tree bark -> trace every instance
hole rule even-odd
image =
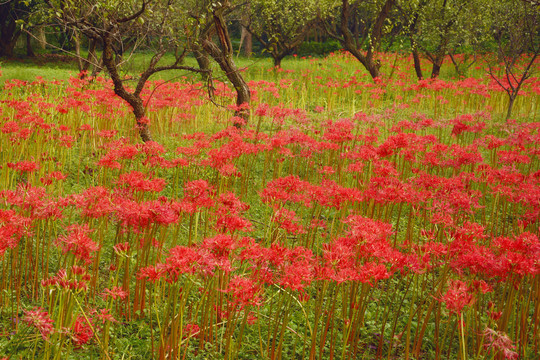
[[[253,52],[253,39],[252,34],[243,27],[242,26],[242,31],[245,32],[245,37],[244,42],[245,40],[244,51],[244,55],[247,57],[251,57],[251,56]]]
[[[28,57],[35,57],[35,53],[33,49],[31,39],[32,41],[32,37],[31,33],[27,33],[26,36],[26,52]]]
[[[218,64],[234,87],[237,95],[236,100],[237,109],[235,115],[243,120],[244,123],[247,123],[249,119],[249,110],[245,107],[250,104],[251,94],[248,86],[235,64],[233,60],[233,50],[229,34],[227,29],[225,20],[221,12],[224,8],[221,8],[213,11],[214,29],[219,41],[219,46],[214,43],[209,37],[209,33],[202,41],[202,47]],[[243,124],[235,121],[234,126],[241,128]]]
[[[84,62],[82,57],[80,53],[80,35],[78,31],[74,31],[72,38],[74,43],[76,56],[77,57],[78,69],[80,74],[82,73],[84,66]]]
[[[98,63],[98,60],[96,56],[96,52],[97,40],[95,39],[89,39],[88,55],[86,60],[84,62],[82,69],[82,74],[87,73],[90,68],[92,64],[96,67],[98,66],[97,61]]]
[[[0,56],[11,57],[14,55],[14,49],[18,38],[21,33],[16,31],[15,22],[11,21],[7,24],[2,24],[0,36]]]
[[[387,0],[380,11],[374,24],[370,35],[371,43],[365,56],[357,47],[354,36],[351,32],[348,25],[350,15],[350,5],[348,0],[342,0],[342,6],[340,23],[339,28],[341,35],[339,39],[344,49],[350,52],[368,71],[373,79],[380,77],[380,69],[381,65],[380,61],[375,59],[374,56],[379,47],[382,35],[383,26],[385,21],[388,17],[392,8],[395,4],[397,0]]]
[[[433,65],[431,75],[431,79],[435,79],[436,78],[440,75],[440,71],[444,60],[444,56],[437,56],[437,57],[433,63]]]
[[[517,94],[515,95],[510,95],[509,98],[509,102],[507,110],[507,112],[505,120],[509,120],[511,118],[512,114],[513,106],[517,96]]]
[[[281,68],[281,64],[283,57],[278,55],[272,55],[273,57],[274,68]]]
[[[124,88],[122,80],[118,72],[117,63],[114,57],[114,52],[111,40],[107,35],[102,38],[103,42],[103,53],[102,60],[110,75],[114,85],[114,90],[115,94],[122,98],[132,107],[132,111],[135,117],[139,134],[143,142],[147,142],[152,140],[148,125],[144,120],[144,105],[140,96],[130,93]]]
[[[203,49],[198,46],[194,46],[193,51],[192,51],[198,64],[200,70],[209,70],[210,68],[210,61],[208,57],[208,55]],[[209,77],[209,72],[202,72],[201,74],[203,81],[207,81]]]
[[[423,80],[423,75],[422,71],[420,58],[419,53],[417,49],[413,48],[412,52],[414,64],[415,71],[417,76],[418,80]]]

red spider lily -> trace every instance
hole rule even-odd
[[[182,331],[184,339],[189,338],[194,336],[200,332],[200,328],[199,325],[190,323],[185,325]]]
[[[213,187],[205,180],[195,180],[185,184],[184,191],[184,197],[179,205],[182,211],[192,214],[196,212],[201,208],[206,207],[210,207],[214,205],[213,195],[214,191]]]
[[[487,349],[492,349],[500,354],[504,355],[504,359],[515,360],[519,359],[519,354],[514,351],[515,347],[512,340],[508,336],[507,334],[501,331],[497,331],[490,328],[486,328],[483,333],[486,342],[483,346]]]
[[[325,125],[326,131],[323,135],[323,139],[333,142],[340,143],[347,142],[353,140],[354,136],[352,132],[354,130],[355,124],[349,119],[341,119],[334,122],[329,120]]]
[[[240,310],[247,306],[260,306],[262,302],[262,296],[261,298],[262,289],[259,283],[252,279],[241,276],[234,276],[230,281],[227,287],[224,292],[229,294],[231,298],[234,307],[239,307]]]
[[[356,189],[343,187],[334,181],[324,179],[320,186],[312,186],[310,195],[314,201],[325,207],[332,207],[338,209],[340,209],[348,203],[352,203],[357,201],[361,201],[363,197],[360,191]]]
[[[64,253],[73,252],[76,258],[88,263],[92,262],[92,253],[100,249],[100,245],[92,240],[88,235],[95,230],[89,228],[88,224],[81,225],[75,224],[67,227],[68,234],[60,237],[56,240],[56,244],[61,248]]]
[[[218,259],[221,258],[228,258],[231,252],[235,250],[238,246],[237,242],[229,235],[217,235],[211,238],[205,238],[200,245],[200,249],[207,249],[214,256]]]
[[[121,169],[122,165],[116,160],[119,159],[112,154],[107,154],[98,161],[97,165],[107,168],[114,169]]]
[[[68,176],[58,171],[53,171],[44,177],[40,178],[40,181],[45,185],[50,185],[56,180],[63,180],[67,178]]]
[[[237,198],[235,194],[231,192],[226,193],[220,194],[217,204],[217,208],[215,212],[217,217],[216,224],[216,229],[221,232],[230,232],[231,234],[238,230],[243,231],[252,231],[252,225],[250,221],[242,217],[241,214],[249,209],[249,205],[242,202]]]
[[[72,267],[72,271],[76,278],[69,279],[68,272],[64,269],[60,269],[55,276],[45,279],[41,281],[41,285],[45,287],[50,286],[55,286],[66,289],[77,290],[88,290],[88,282],[90,279],[90,275],[86,273],[82,274],[76,274],[73,270],[74,267]]]
[[[50,317],[47,311],[44,311],[41,307],[37,307],[32,310],[25,310],[23,320],[25,322],[30,326],[37,328],[41,335],[44,340],[48,340],[50,336],[55,331],[54,322]]]
[[[348,235],[355,239],[368,243],[383,240],[389,237],[393,233],[391,224],[356,215],[352,215],[343,220],[344,223],[349,225],[349,230]]]
[[[460,280],[450,280],[450,284],[448,289],[445,295],[439,300],[445,303],[447,308],[453,313],[460,314],[465,306],[468,306],[473,304],[475,300],[473,296],[470,292],[469,286],[464,282]]]
[[[486,125],[485,121],[479,121],[482,119],[490,120],[490,116],[489,113],[480,112],[475,114],[466,114],[459,116],[451,121],[454,125],[452,131],[452,135],[459,135],[464,132],[479,133],[483,131]]]
[[[523,153],[522,155],[520,151],[513,151],[511,150],[507,151],[503,150],[499,150],[497,153],[499,163],[504,165],[523,164],[527,164],[531,161],[530,157],[524,154]]]
[[[156,282],[158,280],[163,276],[165,271],[162,269],[158,269],[157,267],[149,266],[150,267],[145,267],[141,268],[137,274],[137,279],[147,279],[152,282]]]
[[[75,140],[75,139],[73,136],[69,135],[62,135],[57,139],[58,143],[58,146],[63,147],[70,148],[72,147]]]
[[[203,276],[212,276],[217,266],[226,271],[231,271],[232,267],[228,258],[219,258],[206,249],[197,249],[193,247],[178,246],[171,249],[167,258],[164,263],[159,263],[154,267],[142,268],[138,274],[138,279],[147,278],[153,282],[163,277],[166,281],[173,282],[178,281],[181,274],[197,274]]]
[[[130,189],[134,191],[145,192],[161,192],[164,188],[166,184],[166,180],[159,178],[150,178],[150,175],[137,171],[131,171],[130,173],[122,174],[118,177],[117,184],[120,185],[127,185]]]
[[[124,227],[139,228],[144,228],[150,226],[153,215],[150,210],[147,203],[140,203],[134,200],[126,198],[115,198],[114,204],[115,208],[114,215]]]
[[[71,328],[71,338],[76,348],[79,348],[86,344],[91,340],[94,335],[93,325],[90,320],[83,316],[78,316],[76,320]]]
[[[79,131],[90,131],[94,130],[92,126],[88,124],[83,124],[79,127]]]
[[[101,319],[103,324],[108,321],[112,323],[118,323],[118,321],[109,313],[109,309],[103,308],[105,309],[100,309],[98,313],[97,311],[94,315],[99,319]]]
[[[279,227],[287,231],[287,233],[293,234],[295,235],[302,234],[306,232],[302,225],[299,223],[299,219],[294,211],[282,207],[274,210],[274,213],[271,221],[277,223]]]
[[[277,200],[283,202],[303,203],[306,206],[310,206],[312,198],[311,194],[311,190],[313,187],[309,182],[301,180],[298,176],[291,175],[273,180],[267,184],[266,188],[262,190],[261,195],[262,202],[270,203]]]
[[[19,242],[22,237],[31,235],[30,227],[31,227],[32,220],[18,214],[13,210],[4,210],[0,209],[0,257],[4,254],[7,249],[12,249],[16,248]]]
[[[8,121],[4,123],[0,131],[5,134],[14,133],[18,132],[20,129],[19,123],[15,121]]]
[[[269,105],[266,103],[260,103],[255,111],[255,116],[260,116],[258,117],[266,116],[268,115],[269,109]]]
[[[74,195],[73,198],[77,207],[82,210],[82,215],[93,218],[97,218],[109,215],[114,209],[114,205],[112,202],[112,197],[111,190],[104,187],[99,186],[97,187],[91,187],[85,190],[82,194]]]
[[[121,288],[117,286],[115,286],[111,289],[105,288],[102,294],[102,298],[106,299],[109,297],[113,299],[125,299],[128,295],[128,293]]]
[[[291,249],[279,247],[281,246],[274,244],[270,247],[269,260],[271,265],[277,268],[276,278],[275,282],[284,287],[296,291],[304,289],[315,279],[315,260],[312,250],[302,247],[295,247]]]
[[[99,132],[98,131],[97,135],[102,138],[111,138],[115,136],[119,132],[116,130],[103,130]]]
[[[30,173],[35,171],[39,169],[40,165],[34,161],[28,161],[25,160],[14,163],[12,163],[8,162],[7,164],[8,168],[14,169],[18,172],[23,173]]]
[[[154,141],[148,141],[140,145],[140,150],[148,156],[155,156],[166,153],[166,151],[165,147],[158,143]]]
[[[57,218],[61,218],[63,209],[68,206],[71,202],[68,198],[58,198],[55,202],[43,187],[35,187],[29,184],[20,184],[15,191],[0,191],[0,198],[4,198],[7,203],[21,208],[28,212],[31,217],[36,219]]]

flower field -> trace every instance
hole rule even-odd
[[[153,80],[143,92],[153,141],[141,143],[130,108],[113,94],[109,80],[6,81],[0,95],[0,359],[537,359],[540,352],[540,111],[540,77],[528,79],[515,103],[512,120],[504,121],[508,99],[504,90],[479,67],[472,78],[416,81],[410,59],[389,54],[383,59],[392,77],[373,83],[350,56],[335,54],[325,59],[293,59],[290,70],[245,69],[253,97],[250,120],[242,130],[233,126],[234,92],[224,83],[216,82],[213,103],[196,76],[169,81]]]

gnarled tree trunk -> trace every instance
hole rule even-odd
[[[110,75],[114,85],[114,90],[115,94],[122,98],[132,107],[132,111],[135,117],[140,137],[145,142],[152,140],[148,125],[144,120],[144,105],[142,100],[138,94],[129,93],[125,88],[117,69],[116,61],[114,55],[115,54],[110,37],[105,36],[102,38],[103,42],[103,53],[102,60]]]
[[[246,123],[249,119],[249,110],[245,107],[250,104],[251,94],[248,86],[233,60],[233,50],[229,34],[227,30],[226,23],[222,12],[223,8],[219,8],[213,11],[213,16],[215,32],[219,40],[219,46],[214,43],[210,38],[209,33],[202,41],[202,47],[218,64],[234,87],[237,95],[236,100],[237,109],[234,115],[240,118]],[[244,125],[236,121],[234,125],[239,128]]]
[[[376,52],[380,45],[384,22],[388,17],[392,8],[395,4],[397,0],[387,0],[378,14],[370,34],[370,42],[369,47],[365,55],[360,49],[358,49],[352,33],[349,28],[350,8],[349,0],[342,0],[341,18],[339,28],[341,35],[338,39],[341,43],[344,49],[350,52],[368,71],[373,79],[380,77],[380,70],[381,64],[380,60],[375,59]]]

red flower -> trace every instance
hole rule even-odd
[[[48,340],[49,336],[54,332],[54,321],[50,318],[48,313],[41,308],[37,307],[32,310],[25,310],[23,320],[25,322],[30,326],[36,327],[44,340]]]
[[[464,307],[474,304],[474,297],[470,292],[469,288],[465,282],[458,280],[450,280],[450,285],[447,293],[439,300],[445,303],[447,308],[453,313],[460,314]]]
[[[33,161],[20,161],[16,163],[7,163],[8,168],[10,168],[22,173],[27,172],[31,173],[35,171],[40,168],[39,164]]]
[[[86,318],[82,316],[78,316],[76,320],[71,329],[72,333],[71,336],[72,340],[76,347],[80,347],[88,343],[92,339],[94,332],[92,324]]]
[[[95,230],[89,228],[88,224],[81,225],[75,224],[68,227],[68,235],[60,236],[56,242],[57,246],[61,247],[64,253],[72,251],[75,255],[75,257],[88,263],[92,261],[92,257],[91,254],[100,248],[99,244],[93,241],[88,235]]]
[[[130,173],[122,174],[118,177],[117,184],[120,185],[127,185],[130,189],[134,191],[147,192],[161,192],[164,188],[166,184],[165,180],[161,178],[151,178],[150,175],[137,171],[131,171]]]
[[[486,328],[483,333],[484,337],[485,335],[486,342],[484,346],[488,349],[493,349],[503,355],[504,359],[515,360],[519,359],[519,354],[514,351],[515,346],[511,340],[506,333],[499,331],[494,330],[490,328]]]
[[[252,279],[240,276],[234,276],[230,281],[227,288],[225,292],[231,295],[234,306],[240,306],[240,310],[246,306],[257,306],[261,305],[262,301],[261,295],[262,291],[260,284]]]
[[[125,299],[128,295],[128,293],[121,288],[117,286],[115,286],[110,290],[107,288],[105,288],[103,294],[102,292],[102,297],[106,299],[110,296],[114,299]]]

